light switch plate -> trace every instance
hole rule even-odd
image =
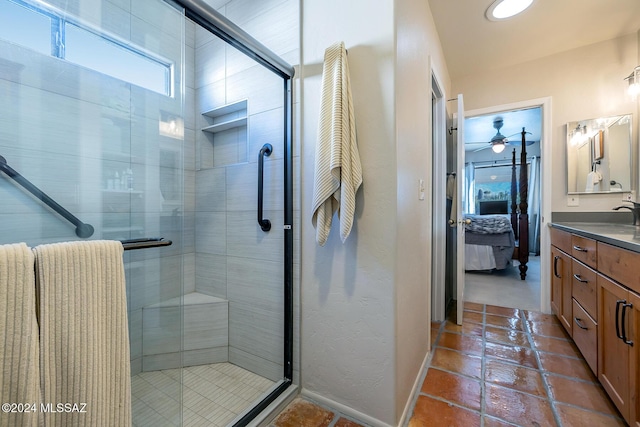
[[[577,195],[569,195],[567,199],[567,206],[574,207],[579,206],[579,196]]]

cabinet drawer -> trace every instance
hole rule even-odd
[[[597,272],[576,260],[572,260],[572,296],[593,319],[597,321]]]
[[[623,284],[639,294],[640,292],[640,259],[640,253],[638,253],[603,243],[598,242],[598,271],[607,276]]]
[[[575,235],[572,235],[571,242],[571,255],[575,258],[587,265],[597,270],[597,243],[595,240]]]
[[[583,356],[595,375],[597,376],[597,356],[598,358],[597,340],[598,336],[597,331],[597,324],[578,303],[574,299],[573,304],[573,339]]]
[[[567,232],[551,227],[550,232],[551,244],[568,254],[571,254],[571,234]]]

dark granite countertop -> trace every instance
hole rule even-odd
[[[613,223],[599,223],[577,222],[552,222],[551,226],[574,234],[593,239],[616,246],[640,253],[640,227],[632,225]]]

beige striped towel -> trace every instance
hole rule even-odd
[[[41,384],[44,404],[76,404],[81,412],[44,413],[46,426],[131,426],[130,366],[125,277],[122,257],[123,247],[119,241],[82,241],[43,245],[35,247],[37,284],[40,304]]]
[[[316,240],[321,247],[326,243],[331,227],[333,214],[337,211],[340,222],[340,235],[343,243],[351,232],[356,204],[356,193],[362,182],[362,170],[357,145],[355,120],[346,50],[343,42],[339,42],[326,49],[324,59],[320,113],[318,129],[318,138],[315,155],[313,210],[312,222],[316,230]]]
[[[23,243],[0,246],[0,347],[0,403],[35,405],[33,412],[21,412],[15,407],[16,412],[0,412],[0,426],[37,426],[40,403],[38,327],[36,316],[36,297],[33,252]]]

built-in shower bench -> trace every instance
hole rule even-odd
[[[223,362],[228,361],[228,300],[196,292],[186,293],[182,298],[178,297],[147,306],[142,308],[142,327],[143,339],[142,350],[143,361],[142,371],[148,371]],[[184,340],[181,359],[181,330],[184,329]],[[181,302],[183,306],[183,320],[181,323]]]

